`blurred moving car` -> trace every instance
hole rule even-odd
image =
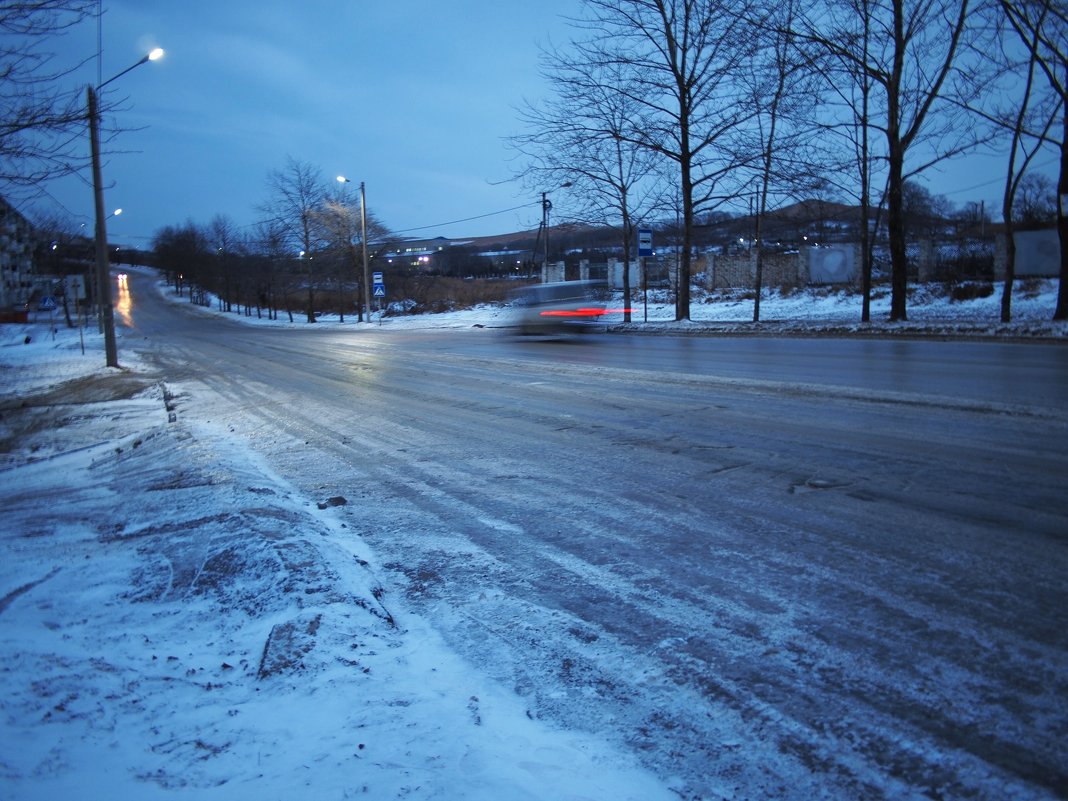
[[[581,333],[591,331],[606,313],[605,298],[607,287],[603,281],[566,281],[531,285],[512,291],[510,298],[510,304],[514,311],[514,325],[519,335],[535,335]]]

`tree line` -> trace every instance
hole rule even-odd
[[[1016,195],[1042,152],[1060,159],[1057,224],[1061,243],[1061,280],[1055,319],[1068,319],[1068,160],[1068,14],[1062,0],[790,0],[771,4],[747,0],[585,0],[569,45],[544,51],[543,71],[553,91],[547,99],[520,109],[527,130],[512,141],[525,162],[518,175],[533,187],[565,187],[584,204],[584,217],[618,225],[625,254],[636,226],[675,210],[683,230],[676,319],[690,317],[689,291],[695,224],[703,215],[748,202],[755,216],[756,298],[753,318],[758,321],[763,247],[761,226],[769,211],[820,192],[846,198],[861,208],[863,321],[870,320],[873,232],[885,224],[891,261],[891,320],[907,320],[908,263],[906,253],[907,185],[946,160],[982,149],[1004,154],[1002,217],[1011,243]],[[1014,255],[1010,248],[1001,317],[1010,319]]]
[[[677,217],[681,236],[676,318],[689,318],[691,263],[698,220],[745,203],[753,212],[756,283],[761,288],[765,222],[773,210],[814,195],[839,197],[861,209],[863,321],[870,319],[873,233],[886,227],[891,266],[891,320],[907,320],[908,265],[905,246],[909,184],[953,157],[983,149],[1004,155],[1002,209],[1009,250],[1001,317],[1010,319],[1014,266],[1012,239],[1018,195],[1044,153],[1059,159],[1057,224],[1061,245],[1061,278],[1055,319],[1068,319],[1068,12],[1062,0],[791,0],[770,4],[747,0],[583,0],[568,45],[545,50],[542,68],[551,90],[547,98],[518,110],[523,132],[511,138],[525,162],[517,177],[540,192],[567,190],[581,208],[579,218],[616,227],[627,260],[636,226]],[[317,294],[362,296],[355,249],[365,244],[355,228],[354,202],[322,180],[314,167],[292,159],[272,175],[262,221],[254,231],[240,230],[221,217],[204,226],[173,226],[158,232],[155,243],[164,262],[183,249],[200,254],[180,275],[211,283],[224,302],[276,311],[300,294],[304,314],[314,320]],[[48,46],[99,10],[94,0],[13,0],[0,6],[0,74],[0,181],[5,187],[38,191],[52,178],[84,169],[85,157],[75,145],[86,124],[79,91],[62,89],[69,71],[56,70]],[[388,232],[372,217],[366,239],[378,241]],[[753,319],[760,319],[758,290]]]
[[[381,271],[387,287],[390,312],[442,311],[452,307],[503,300],[507,290],[493,281],[502,271],[470,249],[446,248],[427,267],[405,258],[391,258],[403,241],[381,222],[344,183],[325,179],[320,168],[289,156],[284,167],[267,174],[267,200],[260,206],[261,222],[243,230],[219,214],[204,226],[192,222],[163,228],[152,240],[152,260],[177,290],[194,302],[205,302],[213,295],[224,311],[277,319],[283,313],[293,322],[295,310],[311,323],[322,313],[336,313],[342,322],[354,310],[357,321],[369,319],[372,310],[364,303],[371,295],[364,283],[363,254],[366,245],[369,275]]]

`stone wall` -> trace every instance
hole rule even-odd
[[[751,288],[755,287],[756,269],[755,253],[734,255],[708,255],[703,261],[703,269],[706,274],[709,289],[744,288]],[[794,287],[805,281],[800,254],[765,254],[763,258],[762,282],[765,286]],[[701,261],[694,267],[701,267]]]

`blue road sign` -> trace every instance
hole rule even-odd
[[[653,248],[653,237],[652,230],[648,229],[639,229],[638,234],[638,253],[639,257],[650,257],[654,255]]]
[[[40,300],[38,309],[41,311],[53,311],[56,307],[56,302],[53,296],[46,296]]]
[[[373,293],[374,297],[385,297],[385,288],[383,284],[375,284],[373,288]]]

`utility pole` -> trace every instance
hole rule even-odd
[[[548,281],[549,232],[548,227],[549,212],[552,208],[552,204],[547,197],[547,192],[543,191],[541,201],[543,214],[542,223],[542,229],[544,236],[544,244],[542,278],[544,283]],[[564,182],[558,189],[570,188],[574,185],[570,182]]]
[[[542,221],[543,241],[542,282],[548,281],[548,255],[549,251],[548,238],[548,217],[549,211],[552,207],[551,201],[547,199],[547,192],[542,191],[542,205],[543,217]]]
[[[164,53],[163,49],[157,47],[134,64],[98,85],[95,89],[92,85],[87,86],[87,111],[89,120],[95,213],[95,244],[97,289],[101,311],[101,319],[105,341],[106,365],[110,367],[118,367],[117,349],[114,325],[114,316],[109,269],[103,191],[99,136],[100,117],[97,93],[107,85],[145,63],[160,59]]]
[[[117,347],[114,326],[114,312],[111,295],[111,285],[109,271],[103,191],[100,160],[98,98],[92,86],[87,86],[87,100],[91,145],[91,153],[96,222],[95,229],[95,244],[97,291],[105,342],[106,366],[118,368]]]

